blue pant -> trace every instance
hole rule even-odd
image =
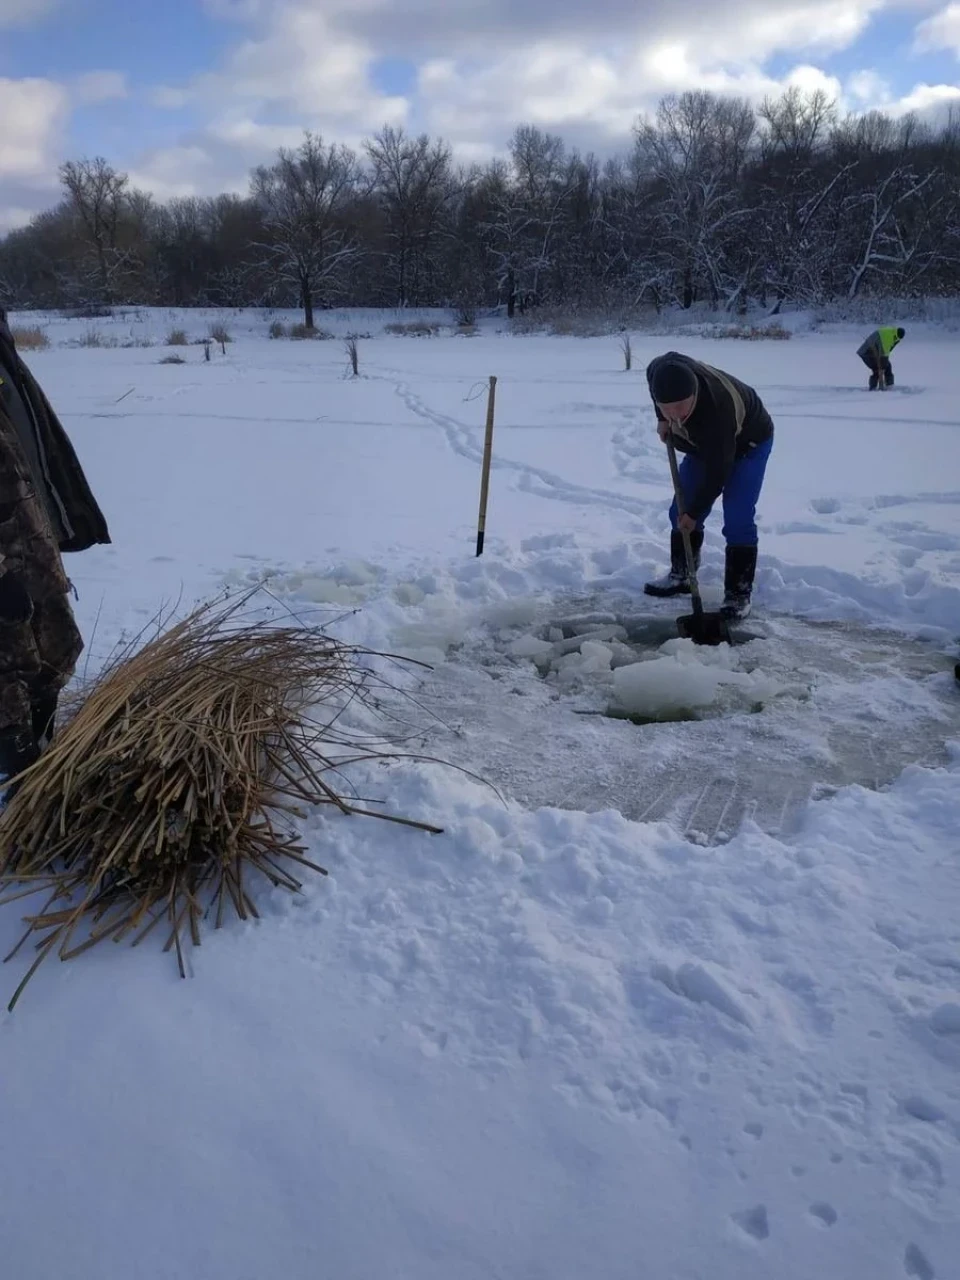
[[[736,461],[722,493],[724,520],[723,535],[728,546],[757,546],[758,536],[755,518],[756,508],[773,442],[772,437]],[[685,505],[696,492],[703,474],[703,463],[695,455],[686,455],[678,466]],[[672,529],[676,529],[678,516],[677,505],[674,500],[669,511]],[[709,510],[697,526],[701,530]]]

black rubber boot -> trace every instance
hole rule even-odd
[[[752,591],[757,562],[758,547],[754,546],[727,546],[726,551],[725,576],[725,596],[720,611],[722,616],[730,620],[745,618],[750,612]]]
[[[0,798],[4,804],[13,796],[19,784],[17,780],[20,774],[39,759],[40,751],[31,727],[6,729],[0,733]]]
[[[657,597],[672,597],[677,595],[690,593],[685,552],[682,535],[679,531],[672,531],[670,544],[671,564],[669,572],[662,577],[645,584],[644,589],[646,594]],[[690,534],[695,570],[699,570],[701,550],[704,538],[703,530],[696,530]]]

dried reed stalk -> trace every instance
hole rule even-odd
[[[334,786],[347,763],[394,756],[381,738],[367,738],[343,726],[343,710],[359,702],[376,711],[379,685],[367,651],[344,646],[317,627],[244,621],[240,611],[247,597],[226,606],[205,605],[135,651],[124,651],[98,678],[0,816],[0,880],[11,887],[3,903],[46,892],[43,906],[23,918],[28,928],[7,960],[32,938],[38,954],[8,1006],[11,1010],[40,963],[55,950],[67,961],[106,938],[138,944],[160,922],[167,924],[166,950],[175,949],[180,973],[185,977],[184,939],[199,946],[201,921],[213,912],[217,928],[229,907],[242,919],[258,915],[249,885],[256,874],[295,893],[302,887],[295,873],[304,868],[327,874],[309,859],[288,818],[311,805],[331,805],[345,815],[361,813],[436,833],[439,828],[359,807]],[[323,712],[323,724],[311,718],[317,709]]]

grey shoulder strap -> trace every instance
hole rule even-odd
[[[741,394],[729,378],[719,370],[703,362],[697,362],[703,369],[716,378],[730,395],[734,410],[735,420],[735,435],[739,435],[742,429],[746,415],[746,408]]]

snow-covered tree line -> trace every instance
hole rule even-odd
[[[331,305],[458,306],[465,315],[500,303],[514,313],[543,304],[569,309],[614,310],[706,302],[734,312],[756,302],[769,308],[867,296],[945,296],[960,293],[960,122],[929,123],[877,114],[841,117],[826,96],[792,91],[760,105],[698,91],[663,99],[653,120],[638,120],[630,153],[604,161],[569,149],[561,138],[528,125],[516,129],[506,160],[459,168],[445,142],[386,127],[358,153],[315,135],[251,173],[249,194],[156,202],[101,158],[64,163],[60,171],[63,201],[0,241],[0,296],[16,307],[100,307],[118,304],[301,306],[311,326],[316,312]]]

